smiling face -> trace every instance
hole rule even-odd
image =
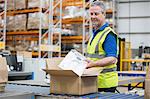
[[[102,8],[99,6],[92,6],[89,10],[90,12],[92,24],[93,29],[97,30],[98,29],[105,23],[105,13],[104,13]]]

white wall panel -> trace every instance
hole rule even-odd
[[[118,13],[118,17],[129,17],[129,4],[127,3],[120,3],[118,6],[118,11],[117,9]]]
[[[146,2],[142,3],[143,2],[139,2],[135,3],[129,3],[131,4],[127,3],[121,3],[120,2],[118,11],[119,17],[130,17],[128,16],[132,17],[136,17],[139,16],[137,17],[146,16],[150,16],[150,2]],[[130,9],[130,11],[128,10]],[[129,7],[130,5],[130,8]]]
[[[127,31],[127,33],[131,32],[135,33],[150,32],[150,18],[136,18],[134,19],[129,19],[131,20],[127,19],[119,19],[118,22],[118,32],[121,33],[126,33]],[[130,26],[130,31],[129,28],[129,24]]]
[[[129,20],[127,19],[123,19],[121,20],[122,19],[118,20],[118,33],[128,33],[129,31]]]
[[[150,2],[147,0],[149,2],[143,2],[146,0],[120,0],[118,1],[122,1],[125,3],[119,3],[118,6],[118,11],[117,9],[119,19],[117,21],[118,25],[117,25],[119,36],[126,39],[126,41],[130,41],[131,43],[131,48],[133,48],[137,49],[141,44],[142,43],[144,43],[144,46],[150,46]],[[141,1],[139,2],[130,2],[130,4],[129,3],[128,1]],[[126,34],[120,34],[122,33],[128,33]],[[130,9],[129,6],[129,4],[130,5]],[[135,33],[137,34],[132,34]]]

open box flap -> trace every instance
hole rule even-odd
[[[60,76],[79,76],[71,70],[49,70],[43,69],[43,70],[51,75]]]
[[[92,76],[97,75],[98,77],[99,73],[103,70],[103,67],[97,67],[93,68],[85,69],[83,75],[81,76]]]

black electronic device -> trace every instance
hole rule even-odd
[[[17,58],[16,55],[6,55],[5,58],[6,56],[7,65],[9,65],[10,70],[13,71],[22,71],[22,62],[17,62]]]
[[[17,64],[16,71],[22,71],[22,62],[18,62]]]

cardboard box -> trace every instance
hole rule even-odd
[[[58,66],[62,69],[65,70],[71,70],[79,76],[81,76],[83,74],[87,64],[88,63],[84,60],[86,60],[86,57],[82,55],[82,54],[75,50],[71,50],[60,63]]]
[[[17,56],[23,56],[23,58],[32,58],[32,52],[22,51],[17,51]]]
[[[15,0],[15,8],[18,9],[25,9],[26,7],[26,1],[24,0]]]
[[[80,76],[76,74],[76,73],[71,70],[62,70],[59,66],[58,68],[59,63],[64,59],[62,58],[51,58],[53,59],[48,59],[46,60],[47,66],[46,64],[46,69],[43,70],[50,74],[51,78],[50,76],[50,93],[60,94],[64,94],[79,95],[87,94],[92,93],[98,92],[97,83],[97,76],[99,73],[99,72],[96,68],[94,73],[93,70],[95,69],[90,70],[90,69],[83,73],[87,73]]]
[[[14,10],[15,8],[15,1],[13,0],[9,0],[9,2],[7,2],[7,10]]]
[[[144,99],[150,99],[150,79],[146,79],[145,82],[145,88]]]
[[[150,79],[150,67],[149,65],[146,71],[146,79]]]
[[[15,30],[26,30],[26,26],[27,16],[26,14],[22,14],[20,15],[15,15]],[[19,0],[17,1],[21,1],[23,0]],[[11,24],[14,25],[14,23]],[[20,25],[20,23],[21,23],[21,24]],[[13,28],[13,30],[14,30],[14,29]]]
[[[7,67],[6,58],[2,57],[0,57],[0,84],[6,83],[8,80],[8,72]]]
[[[145,88],[144,99],[150,99],[150,66],[149,66],[146,73],[145,86]]]

